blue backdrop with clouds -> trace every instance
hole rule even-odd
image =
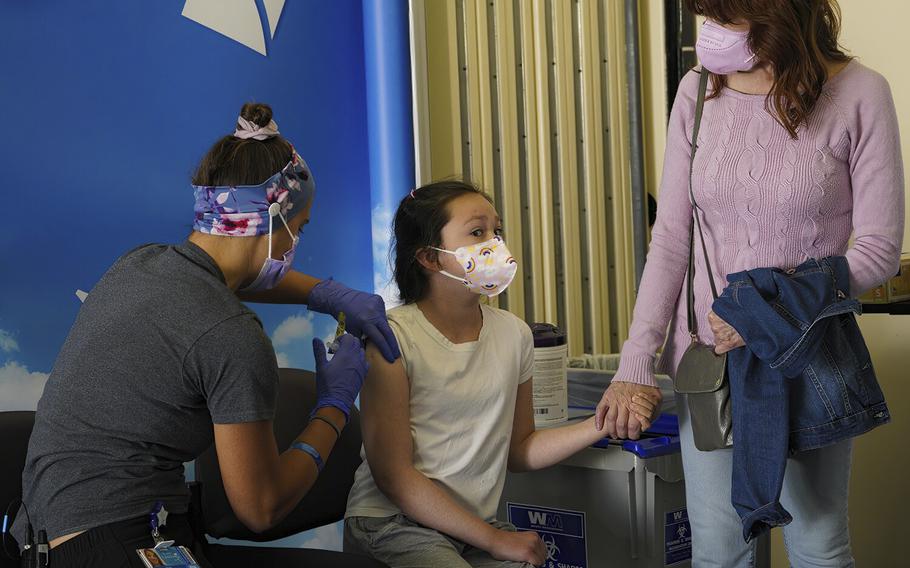
[[[5,214],[0,234],[0,410],[33,408],[80,305],[74,293],[78,288],[88,291],[120,254],[144,242],[180,242],[190,233],[194,204],[189,179],[198,160],[217,138],[232,131],[236,116],[244,101],[271,103],[282,134],[292,141],[313,171],[318,186],[311,223],[304,232],[294,267],[320,277],[332,276],[360,290],[374,288],[361,2],[354,0],[285,3],[274,38],[270,32],[262,0],[255,3],[260,20],[250,24],[263,30],[267,56],[182,15],[185,1],[122,2],[83,0],[79,1],[3,2],[0,6],[0,130],[0,186]],[[312,369],[311,336],[330,336],[335,323],[326,316],[312,316],[305,307],[254,305],[273,341],[281,365]],[[329,537],[302,542],[316,546],[338,546],[337,526]]]

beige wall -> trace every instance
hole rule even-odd
[[[890,83],[902,132],[902,145],[905,168],[910,161],[910,75],[906,55],[908,51],[907,23],[910,18],[910,3],[902,0],[840,0],[842,15],[842,26],[841,43],[848,51],[866,65],[881,73]],[[910,225],[906,225],[904,235],[905,251],[910,243]],[[910,178],[905,177],[905,188],[910,188]],[[905,205],[905,211],[910,210],[910,200]]]
[[[910,361],[906,359],[910,342],[910,316],[865,315],[861,319],[861,326],[871,350],[875,366],[893,417],[893,423],[857,440],[854,453],[854,464],[850,503],[851,531],[857,565],[875,567],[906,566],[910,564],[903,540],[910,536],[910,521],[905,508],[910,504],[910,454],[906,450],[910,436],[910,384],[907,371]],[[883,74],[890,83],[902,129],[904,164],[910,163],[910,76],[906,62],[901,55],[907,50],[906,23],[910,17],[910,3],[887,0],[841,0],[843,20],[841,43],[865,64]],[[905,227],[904,250],[910,245],[909,233]]]
[[[851,531],[857,566],[886,568],[910,565],[904,542],[910,535],[910,520],[906,511],[910,503],[910,454],[907,450],[910,433],[910,359],[905,359],[910,347],[910,316],[864,315],[860,321],[893,417],[892,423],[858,439],[855,446],[850,505]],[[840,0],[843,17],[842,44],[865,64],[883,74],[890,83],[903,132],[904,164],[910,163],[910,74],[905,55],[908,49],[905,25],[910,19],[910,2],[891,0]],[[642,24],[644,68],[645,111],[652,116],[646,121],[646,150],[649,189],[655,192],[660,174],[666,115],[663,90],[665,86],[663,63],[663,14],[659,2],[643,2]],[[781,568],[788,566],[780,531],[774,531],[772,542],[772,567]],[[910,249],[910,225],[905,230],[905,250]]]

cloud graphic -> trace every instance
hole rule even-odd
[[[274,541],[264,542],[243,541],[230,539],[218,539],[208,538],[208,542],[226,545],[236,544],[245,546],[264,547],[295,548],[303,548],[342,551],[343,537],[343,522],[338,522]]]
[[[0,411],[23,410],[35,410],[38,401],[42,394],[49,374],[38,372],[30,372],[26,367],[15,361],[7,361],[0,369]]]
[[[315,337],[322,339],[327,345],[334,340],[337,323],[330,317],[309,312],[305,314],[295,314],[282,321],[275,329],[271,336],[273,345],[281,350],[275,349],[279,367],[286,368],[315,369],[311,340]]]
[[[315,529],[307,533],[301,534],[302,540],[299,546],[305,548],[341,551],[343,539],[343,524],[340,522],[330,525],[326,525]]]
[[[381,204],[374,207],[371,217],[372,231],[372,249],[373,257],[374,289],[375,293],[383,297],[387,308],[401,304],[397,287],[394,281],[390,255],[392,238],[392,224],[394,215],[393,204]]]
[[[10,353],[19,350],[19,345],[15,338],[8,332],[0,328],[0,348],[3,352]]]
[[[301,342],[302,340],[311,338],[314,334],[313,318],[314,314],[311,312],[304,315],[300,314],[291,316],[283,321],[275,330],[272,335],[272,341],[274,345],[283,347]]]

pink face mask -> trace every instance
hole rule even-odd
[[[730,30],[707,19],[702,26],[696,46],[696,53],[700,62],[704,68],[713,73],[722,75],[751,70],[754,66],[755,55],[748,45],[748,32],[741,32]]]

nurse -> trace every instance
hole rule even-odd
[[[237,517],[253,531],[264,531],[284,518],[311,488],[347,420],[368,368],[360,340],[365,335],[391,363],[400,356],[380,297],[353,290],[333,280],[318,280],[290,269],[301,230],[309,221],[315,186],[311,171],[289,142],[280,135],[267,104],[245,104],[233,134],[220,138],[203,158],[193,178],[196,202],[193,231],[184,243],[143,245],[127,253],[114,263],[88,296],[59,354],[40,401],[23,476],[23,499],[33,528],[46,530],[53,568],[76,566],[143,566],[136,551],[154,546],[153,522],[169,513],[160,536],[193,549],[195,543],[186,515],[189,500],[182,467],[215,442],[227,496]],[[308,425],[290,448],[277,448],[272,428],[278,383],[276,355],[259,319],[243,302],[307,303],[310,309],[335,316],[344,311],[348,331],[329,362],[322,341],[314,339],[318,400]],[[19,513],[13,532],[19,542],[24,543],[26,514]]]

